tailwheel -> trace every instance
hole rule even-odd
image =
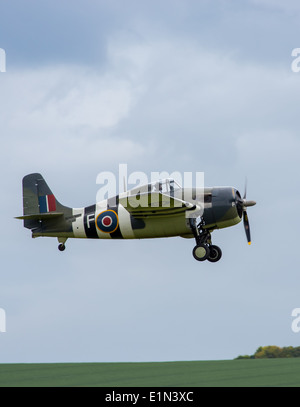
[[[222,252],[220,248],[221,247],[219,247],[215,245],[210,245],[209,254],[207,258],[208,261],[212,262],[216,262],[220,260],[222,256]]]
[[[66,237],[58,237],[58,243],[59,241],[58,250],[60,251],[64,251],[66,247],[65,245],[65,241],[66,242],[68,238]]]
[[[196,245],[193,250],[193,254],[194,258],[198,261],[203,261],[207,259],[210,254],[210,250],[208,246],[208,245],[200,243],[201,244]]]
[[[64,251],[66,247],[65,246],[63,243],[60,243],[58,246],[59,251]]]

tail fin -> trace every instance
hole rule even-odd
[[[35,229],[41,226],[40,221],[48,220],[59,217],[63,215],[72,216],[72,209],[61,205],[56,199],[54,195],[42,176],[40,173],[34,173],[25,176],[22,181],[23,191],[23,216],[17,218],[24,220],[24,227],[31,229]]]

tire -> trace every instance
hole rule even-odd
[[[220,260],[222,256],[222,252],[220,248],[218,246],[212,245],[210,247],[210,252],[208,257],[207,258],[208,261],[212,262],[216,262]]]
[[[59,251],[64,251],[65,249],[65,245],[63,244],[59,244],[58,247]]]
[[[193,250],[193,257],[198,261],[203,261],[207,259],[210,253],[210,251],[208,246],[204,244],[200,244],[196,246],[195,246]]]

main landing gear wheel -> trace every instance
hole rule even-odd
[[[193,250],[193,254],[194,258],[198,261],[203,261],[207,259],[210,253],[209,247],[205,244],[201,244],[201,243],[196,246],[195,246]]]
[[[214,245],[210,245],[209,252],[210,250],[209,256],[207,258],[208,261],[212,262],[216,262],[220,260],[222,256],[222,252],[220,248],[218,246]]]
[[[64,251],[66,247],[65,246],[63,243],[59,244],[58,247],[59,251]]]
[[[193,257],[198,261],[202,261],[207,260],[211,262],[216,262],[220,260],[222,256],[222,251],[218,246],[212,245],[211,236],[211,231],[205,228],[205,222],[203,216],[198,223],[197,218],[190,218],[189,222],[196,241],[196,245],[193,250]]]

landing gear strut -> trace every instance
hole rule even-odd
[[[209,230],[204,228],[205,223],[203,217],[198,223],[196,218],[190,218],[190,225],[194,235],[196,241],[196,245],[193,250],[193,254],[194,258],[198,261],[202,261],[207,260],[211,262],[216,262],[220,260],[222,256],[222,250],[217,246],[212,244],[211,238],[211,234]]]

